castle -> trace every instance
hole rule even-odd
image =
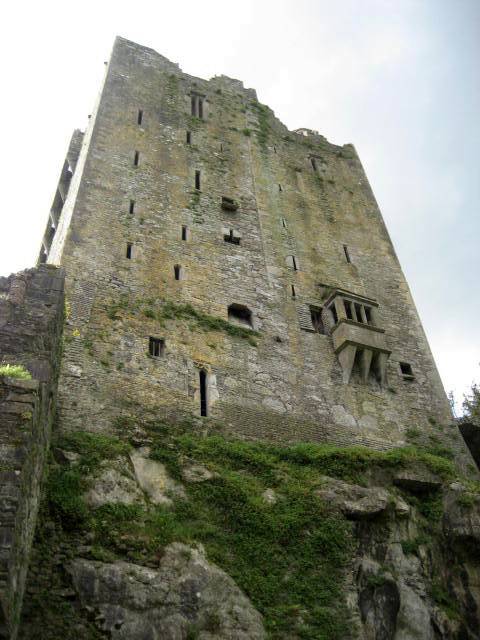
[[[47,318],[38,335],[48,335],[46,353],[32,361],[33,345],[26,343],[23,360],[44,387],[40,399],[32,400],[30,383],[3,383],[6,399],[31,403],[33,413],[47,425],[41,439],[48,441],[53,411],[48,398],[55,398],[54,379],[58,368],[57,423],[60,431],[111,432],[115,419],[139,410],[173,421],[192,414],[221,423],[225,432],[247,440],[264,440],[282,444],[305,441],[365,445],[382,451],[408,443],[408,429],[416,428],[421,441],[440,440],[453,449],[461,467],[472,462],[458,431],[443,434],[437,427],[451,423],[450,408],[413,300],[380,212],[353,145],[336,146],[312,129],[289,131],[243,82],[220,75],[208,81],[190,76],[159,53],[117,37],[97,103],[85,132],[75,131],[67,153],[42,242],[37,273],[0,283],[6,301],[13,306],[19,289],[21,302],[49,298]],[[11,518],[3,574],[6,585],[13,555],[20,578],[8,589],[22,591],[27,568],[19,550],[30,546],[36,519],[33,515],[16,551],[15,520]],[[57,351],[60,332],[64,272],[66,305],[62,357]],[[40,482],[32,478],[28,490],[34,502],[23,510],[35,515]],[[6,605],[3,610],[17,610],[20,597]],[[4,410],[16,420],[20,409]],[[32,327],[40,314],[31,312]],[[19,479],[8,476],[13,488]]]

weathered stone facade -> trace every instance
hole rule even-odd
[[[60,339],[62,334],[64,301],[63,296],[64,270],[48,265],[43,265],[6,278],[0,278],[0,363],[21,364],[33,374],[31,381],[0,376],[0,476],[1,480],[0,499],[0,636],[14,639],[16,635],[37,513],[45,459],[49,444],[56,399],[56,383],[60,353]]]
[[[62,429],[110,430],[114,418],[140,404],[165,417],[191,412],[219,418],[231,432],[246,438],[265,438],[281,442],[311,440],[385,448],[406,444],[408,429],[417,428],[421,442],[433,438],[468,457],[457,431],[446,428],[451,419],[449,406],[411,295],[363,168],[352,145],[336,146],[312,130],[289,131],[240,81],[220,76],[207,81],[184,74],[177,65],[149,49],[117,37],[97,106],[83,138],[81,152],[61,176],[73,176],[44,259],[66,268],[66,294],[71,313],[59,387],[59,422]],[[225,330],[226,322],[253,328],[259,335]]]

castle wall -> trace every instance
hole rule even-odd
[[[12,379],[0,375],[0,636],[13,640],[16,636],[38,507],[43,468],[49,444],[56,399],[56,381],[60,356],[60,340],[62,332],[64,270],[48,265],[42,265],[36,268],[0,280],[0,363],[21,364],[32,373],[32,380]]]
[[[221,76],[206,81],[183,74],[178,67],[150,49],[117,38],[97,107],[88,127],[68,198],[47,260],[67,268],[66,290],[71,312],[60,382],[59,418],[62,429],[111,430],[115,417],[145,407],[161,417],[201,411],[200,369],[205,371],[209,415],[222,421],[231,432],[247,438],[267,438],[281,442],[305,440],[366,444],[380,449],[405,444],[408,430],[414,429],[423,443],[441,443],[459,452],[465,452],[457,431],[448,427],[452,416],[412,298],[358,156],[351,145],[335,146],[314,132],[291,132],[238,81]],[[312,331],[310,305],[322,308],[329,293],[337,287],[378,302],[377,322],[391,351],[382,385],[373,368],[364,382],[355,364],[347,384],[329,332],[325,335]],[[237,337],[210,318],[229,320],[228,307],[233,304],[249,308],[257,336]],[[162,357],[149,356],[149,337],[163,340]],[[202,100],[202,119],[191,115],[192,96]],[[222,196],[239,204],[235,211],[222,207]],[[399,362],[408,363],[414,375],[403,375]],[[181,279],[175,280],[174,265],[180,266]],[[229,236],[240,239],[240,245],[223,240]],[[200,172],[200,188],[195,188],[196,172]]]

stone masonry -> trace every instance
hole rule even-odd
[[[387,448],[406,444],[408,429],[417,429],[423,442],[439,441],[467,460],[468,454],[457,431],[449,428],[451,413],[424,331],[380,212],[353,145],[336,146],[308,128],[291,132],[239,81],[221,75],[206,81],[183,73],[178,66],[152,50],[117,37],[97,104],[84,134],[74,133],[42,249],[41,260],[66,268],[66,297],[70,314],[59,385],[59,426],[65,430],[111,431],[115,417],[144,408],[163,418],[190,413],[205,414],[222,422],[228,431],[245,438],[264,438],[282,443],[306,440]],[[251,334],[226,330],[225,324],[252,330]]]
[[[14,379],[0,376],[0,637],[15,639],[16,635],[38,507],[41,483],[56,403],[56,385],[61,348],[64,303],[63,294],[64,277],[63,270],[49,265],[43,265],[0,280],[0,363],[21,364],[32,373],[32,380]]]

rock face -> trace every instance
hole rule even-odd
[[[384,511],[387,507],[389,499],[389,493],[385,490],[379,487],[368,488],[346,483],[336,479],[324,476],[322,479],[322,487],[316,491],[318,497],[331,504],[335,504],[348,517],[354,519],[359,519],[372,517],[378,515]]]
[[[230,577],[214,565],[207,561],[202,551],[179,543],[173,543],[167,547],[158,570],[124,562],[107,563],[76,559],[69,565],[75,588],[83,606],[93,608],[102,629],[114,640],[180,640],[192,636],[200,640],[260,640],[266,637],[260,615]]]

